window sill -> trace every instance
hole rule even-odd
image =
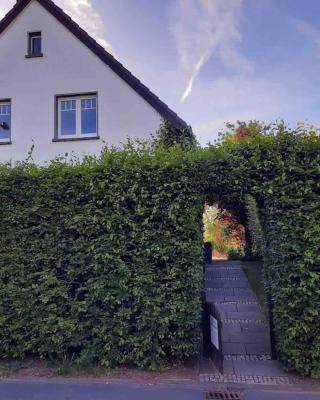
[[[26,58],[38,58],[43,57],[43,53],[39,53],[41,54],[29,54],[24,57]]]
[[[55,138],[51,141],[54,142],[63,142],[82,141],[95,140],[99,140],[100,138],[100,136],[96,136],[92,137],[87,137],[65,138]]]
[[[12,143],[12,141],[0,141],[0,146],[3,145],[11,145]]]

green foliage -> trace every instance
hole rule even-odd
[[[18,358],[31,353],[53,359],[73,358],[83,366],[98,363],[103,366],[126,364],[153,369],[169,358],[185,358],[198,352],[199,337],[202,242],[202,211],[204,199],[199,196],[199,181],[194,173],[195,155],[184,153],[178,148],[153,154],[145,147],[134,148],[131,144],[123,150],[106,149],[100,160],[88,159],[83,163],[72,166],[57,161],[46,167],[24,165],[14,168],[2,166],[0,185],[0,245],[1,249],[0,272],[0,356]]]
[[[73,357],[83,365],[98,363],[104,366],[128,364],[152,368],[171,357],[183,358],[198,352],[202,245],[202,212],[204,202],[218,202],[241,218],[245,215],[245,199],[248,194],[252,195],[262,211],[265,237],[264,250],[264,275],[274,306],[274,316],[279,356],[288,368],[303,374],[320,378],[320,138],[313,128],[300,127],[291,131],[282,124],[258,128],[254,122],[252,135],[242,134],[235,139],[230,131],[218,144],[202,149],[191,147],[185,152],[181,146],[154,146],[158,149],[129,145],[124,150],[106,149],[99,160],[89,159],[72,166],[56,161],[46,167],[37,167],[27,164],[12,168],[4,166],[0,168],[0,244],[1,248],[0,271],[0,356],[19,357],[32,353],[47,357]]]
[[[204,224],[204,240],[212,243],[213,249],[228,256],[233,259],[243,257],[243,246],[239,239],[240,231],[239,227],[228,213],[228,216],[216,206],[210,206],[206,205],[203,218]]]
[[[302,374],[320,378],[320,234],[320,139],[317,131],[312,127],[307,128],[301,126],[292,131],[281,124],[270,126],[258,135],[240,140],[232,140],[231,134],[221,145],[236,165],[231,174],[242,172],[240,198],[243,192],[249,193],[257,199],[259,206],[263,211],[263,218],[265,230],[264,273],[267,279],[266,283],[274,305],[273,311],[279,356],[289,369],[297,371]]]
[[[215,250],[222,253],[227,253],[229,249],[228,244],[229,246],[229,239],[226,231],[228,226],[221,224],[219,217],[219,208],[212,206],[206,206],[204,212],[203,218],[204,226],[204,238],[205,242],[210,242]]]
[[[156,147],[169,148],[174,146],[179,145],[184,149],[188,150],[198,145],[196,138],[193,132],[191,126],[183,129],[178,129],[167,120],[162,120],[160,127],[156,134],[153,138],[155,148]]]
[[[251,239],[252,253],[260,258],[263,256],[264,252],[265,241],[263,229],[261,222],[261,219],[259,213],[259,209],[257,203],[255,199],[252,195],[247,195],[246,198],[247,225]]]

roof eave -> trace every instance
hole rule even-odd
[[[182,129],[188,127],[187,123],[183,120],[172,110],[153,93],[127,69],[99,44],[84,30],[75,22],[59,7],[51,0],[36,0],[63,25],[72,33],[87,47],[102,61],[107,65],[159,113],[161,117],[171,122],[177,128]],[[18,0],[14,6],[0,22],[0,35],[15,19],[32,0]]]

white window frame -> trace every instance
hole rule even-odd
[[[27,47],[28,52],[26,57],[31,58],[35,57],[39,57],[43,56],[43,35],[41,30],[37,30],[39,31],[32,31],[28,32],[28,49]],[[40,38],[41,42],[41,52],[39,53],[34,53],[33,50],[34,45],[33,42],[35,38]]]
[[[0,142],[3,143],[11,142],[12,130],[11,130],[12,112],[12,107],[11,100],[0,100],[0,106],[10,106],[10,127],[9,125],[10,131],[10,137],[8,138],[0,138]],[[1,119],[1,114],[0,116],[0,121]]]
[[[65,96],[57,96],[57,103],[56,107],[57,117],[57,138],[63,140],[73,139],[94,138],[98,137],[98,94],[89,94],[87,95]],[[61,134],[61,103],[64,101],[76,101],[76,134],[69,135],[65,135]],[[96,133],[81,133],[82,121],[81,111],[82,111],[81,105],[81,101],[88,99],[96,99]]]

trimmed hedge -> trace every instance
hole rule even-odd
[[[264,134],[254,135],[237,143],[228,136],[223,145],[230,150],[230,158],[238,160],[244,171],[242,183],[244,190],[256,198],[263,215],[265,240],[264,249],[264,267],[267,287],[270,291],[273,304],[273,315],[279,356],[288,369],[296,371],[303,375],[320,377],[320,222],[320,137],[312,129],[306,130],[303,126],[292,131],[281,124],[275,127],[269,127]]]
[[[245,214],[245,200],[249,194],[255,198],[263,217],[265,274],[274,306],[274,318],[279,356],[288,368],[305,375],[320,376],[320,138],[311,130],[298,129],[292,132],[280,124],[274,128],[252,124],[241,138],[228,135],[220,144],[203,149],[193,148],[183,152],[178,146],[167,150],[128,146],[123,150],[106,150],[100,160],[88,159],[71,167],[57,162],[43,168],[25,165],[13,168],[3,166],[0,170],[0,244],[1,248],[0,271],[0,356],[21,357],[30,353],[48,357],[72,357],[82,364],[97,362],[108,366],[126,364],[155,368],[168,358],[185,358],[198,352],[199,338],[202,237],[202,214],[204,201],[218,201],[242,219]]]
[[[0,184],[0,245],[1,249],[0,272],[0,355],[6,357],[23,357],[29,353],[52,358],[71,357],[83,365],[96,363],[106,366],[125,364],[154,369],[169,358],[184,358],[198,353],[200,332],[199,326],[201,306],[200,302],[202,242],[202,212],[204,199],[199,196],[200,181],[194,174],[194,159],[178,149],[167,152],[158,152],[155,157],[146,149],[135,150],[130,146],[122,151],[106,150],[101,160],[89,159],[80,165],[70,166],[55,162],[47,168],[30,167],[2,168]]]
[[[320,222],[320,140],[314,141],[301,137],[295,138],[288,136],[281,144],[271,157],[275,157],[281,164],[272,183],[268,189],[269,195],[265,202],[267,250],[265,256],[265,269],[274,305],[274,318],[279,356],[289,369],[295,370],[304,375],[309,375],[320,378]]]

